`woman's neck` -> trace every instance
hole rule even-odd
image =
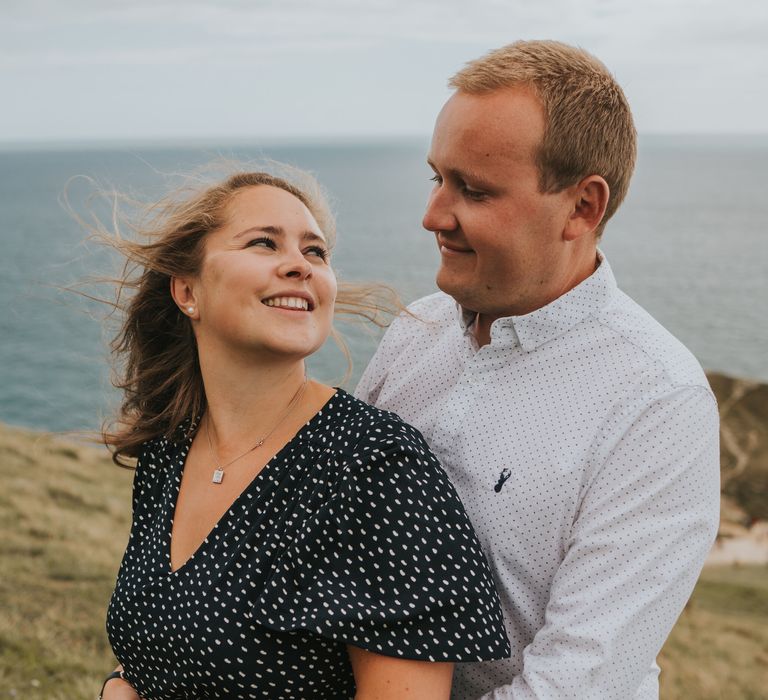
[[[200,365],[207,405],[205,421],[222,453],[220,457],[224,460],[230,451],[237,452],[244,443],[257,439],[273,429],[302,389],[305,379],[304,359],[270,358],[261,358],[257,361],[248,361],[235,357],[213,359],[200,352]],[[304,400],[299,400],[291,408],[291,413],[299,413]],[[299,398],[304,399],[303,391]]]

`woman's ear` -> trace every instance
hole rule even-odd
[[[176,277],[172,277],[170,283],[170,291],[172,297],[183,313],[193,319],[198,318],[199,314],[197,301],[192,283],[189,278]]]
[[[564,231],[565,240],[573,241],[585,235],[594,233],[600,225],[604,216],[610,194],[609,185],[600,175],[590,175],[576,185],[574,191],[574,206]]]

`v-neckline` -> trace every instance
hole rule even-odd
[[[336,387],[335,392],[264,465],[255,476],[251,479],[217,520],[200,544],[178,568],[172,569],[172,555],[173,527],[184,470],[194,436],[187,438],[182,444],[182,449],[177,458],[178,467],[174,471],[176,482],[170,491],[169,500],[164,519],[163,573],[168,576],[178,576],[192,565],[201,555],[213,536],[230,518],[231,514],[257,485],[266,478],[261,475],[274,470],[274,466],[288,449],[295,445],[297,441],[304,439],[304,434],[309,431],[324,411],[330,407],[343,391]]]

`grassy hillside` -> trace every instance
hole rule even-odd
[[[75,445],[38,434],[0,427],[0,530],[0,698],[15,697],[30,700],[71,700],[93,698],[104,675],[115,666],[104,632],[105,611],[128,534],[132,472],[114,467],[104,451]],[[661,655],[663,700],[765,699],[768,681],[768,569],[754,568],[707,570]]]
[[[105,611],[129,529],[131,472],[112,466],[105,451],[57,442],[41,435],[0,428],[0,532],[0,697],[15,697],[33,700],[70,700],[95,697],[103,678],[115,665],[104,631]]]
[[[658,660],[661,670],[661,700],[766,700],[768,696],[768,567],[725,567],[716,569],[705,569],[687,607],[679,619]]]

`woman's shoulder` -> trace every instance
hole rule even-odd
[[[166,460],[172,443],[167,437],[161,435],[147,440],[141,446],[138,458],[138,465],[144,466],[155,467]]]
[[[165,472],[177,460],[182,460],[189,448],[196,424],[196,419],[188,418],[181,423],[173,433],[172,438],[164,434],[155,436],[145,441],[140,448],[136,466],[136,478],[151,479],[156,475]]]
[[[447,474],[419,431],[394,413],[374,407],[344,392],[338,395],[338,408],[346,417],[347,430],[339,428],[333,439],[344,457],[336,463],[340,469],[339,488],[355,490],[375,488],[378,493],[414,488],[442,494],[453,491],[449,487]]]
[[[476,661],[505,658],[509,653],[501,612],[488,567],[459,497],[419,432],[392,413],[377,409],[343,392],[327,405],[324,418],[338,418],[338,423],[324,422],[317,436],[337,446],[347,444],[342,458],[331,460],[337,465],[333,485],[300,537],[292,538],[290,551],[281,559],[282,570],[272,578],[254,608],[261,624],[280,630],[312,629],[327,637],[386,655],[437,661]],[[355,426],[351,432],[341,425]]]
[[[354,441],[349,443],[354,452],[400,448],[409,446],[418,450],[429,450],[423,437],[417,428],[406,422],[396,413],[378,408],[359,399],[339,388],[336,397],[340,422],[344,422],[354,437]]]

